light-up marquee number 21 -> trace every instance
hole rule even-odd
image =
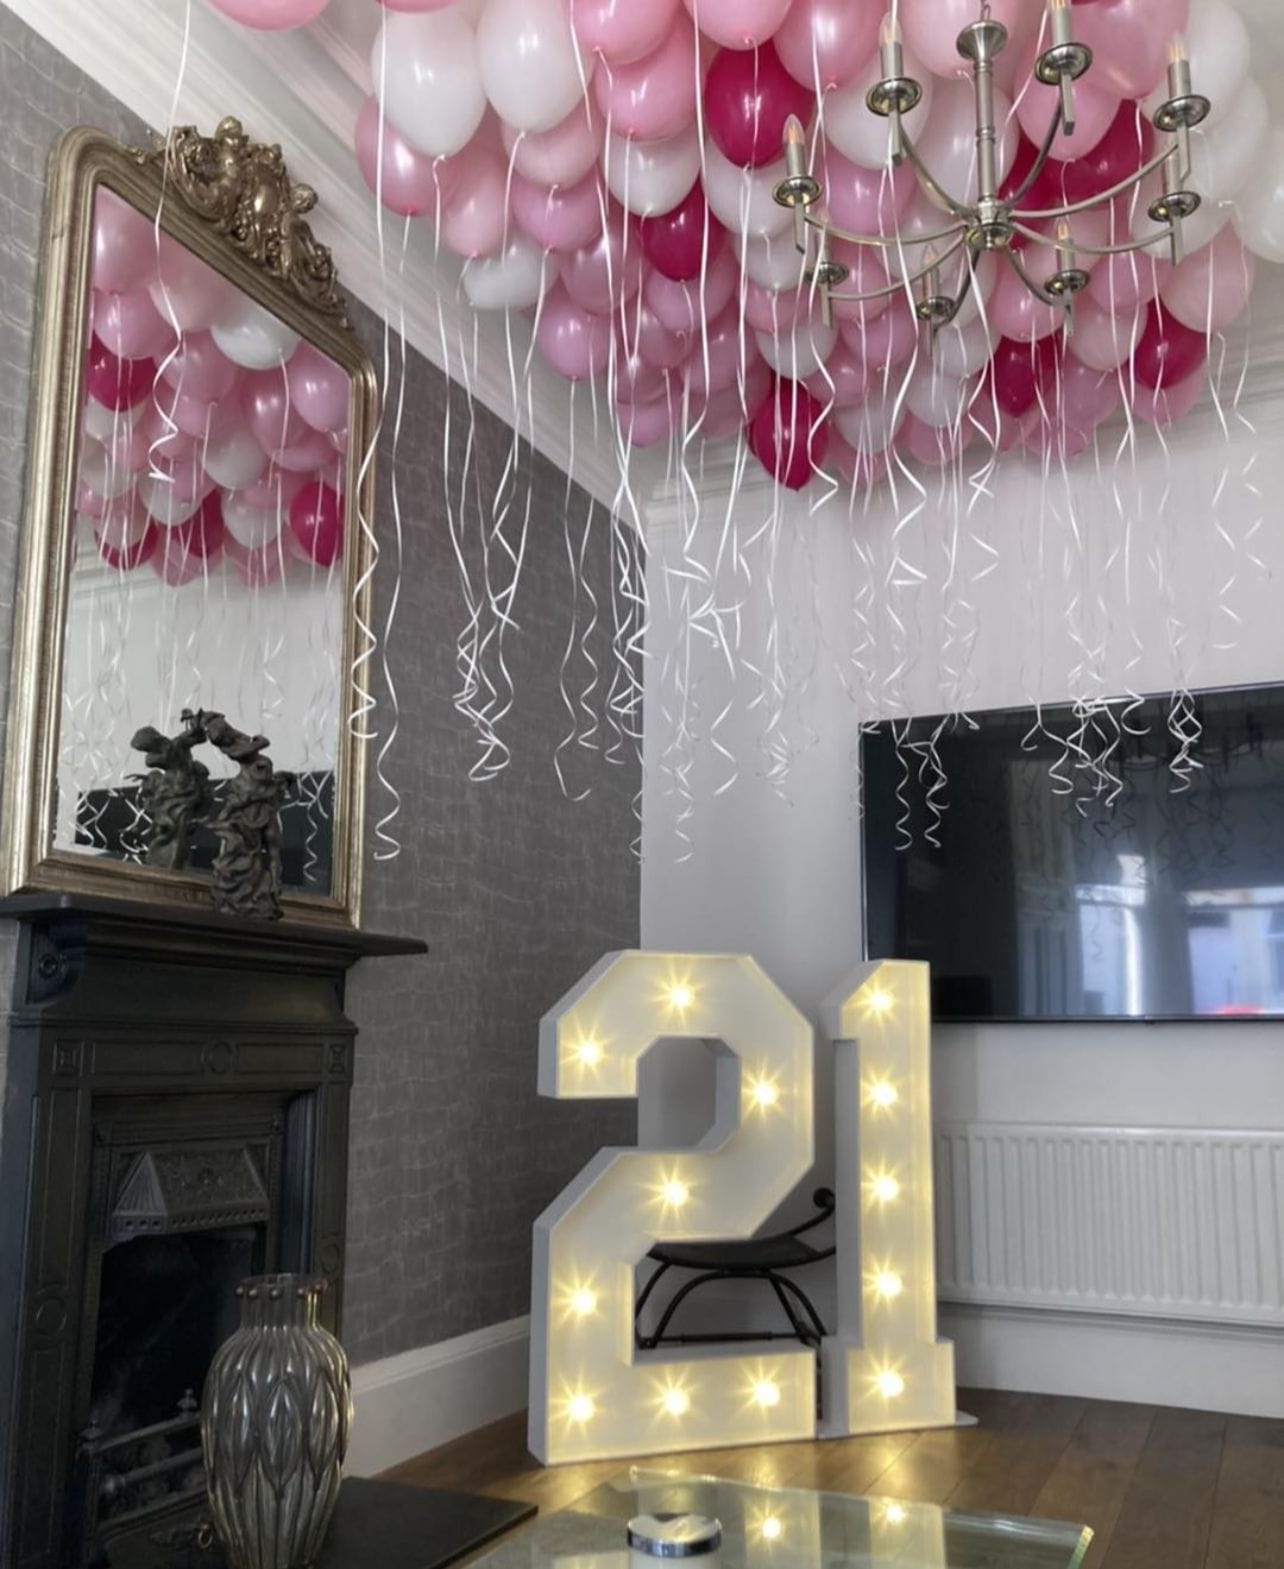
[[[558,1098],[636,1097],[638,1060],[657,1039],[679,1036],[717,1042],[715,1125],[698,1147],[679,1150],[605,1149],[596,1155],[534,1224],[529,1447],[546,1463],[812,1436],[815,1425],[815,1362],[809,1348],[673,1357],[635,1350],[633,1324],[636,1268],[655,1242],[750,1237],[813,1165],[813,1032],[810,1024],[751,958],[624,951],[606,956],[541,1022],[539,1092]]]

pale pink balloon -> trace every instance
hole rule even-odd
[[[240,501],[247,506],[287,513],[295,496],[302,490],[308,481],[305,474],[269,466],[262,477],[254,483],[243,487],[237,493]]]
[[[864,398],[869,375],[863,355],[856,354],[847,338],[840,338],[824,365],[810,376],[805,383],[808,390],[823,403],[832,403],[839,407],[854,406]]]
[[[510,179],[509,196],[513,217],[523,232],[544,249],[573,251],[590,244],[601,233],[604,194],[596,169],[592,169],[573,185],[542,186],[528,180],[515,170]]]
[[[1058,307],[1046,305],[1036,297],[1010,266],[1003,266],[989,304],[988,318],[992,333],[1018,341],[1037,341],[1061,327],[1064,322],[1064,312]],[[1030,274],[1037,280],[1042,281],[1041,259],[1036,256]],[[1023,255],[1023,262],[1034,252],[1042,251],[1041,247],[1032,247]]]
[[[168,494],[174,502],[184,507],[201,501],[215,486],[203,469],[199,451],[194,449],[163,462],[154,461],[151,472],[140,481],[140,492],[146,496],[149,483],[158,487],[156,493],[161,495]]]
[[[925,65],[937,75],[947,77],[970,74],[970,64],[957,52],[956,39],[963,28],[978,20],[979,8],[975,0],[900,0],[900,19],[905,42]],[[991,0],[992,18],[1002,23],[1013,36],[1023,34],[1027,12],[1032,8],[1033,0]],[[1083,14],[1084,8],[1075,7],[1075,21]]]
[[[199,467],[193,472],[189,463],[173,474],[163,471],[145,476],[138,483],[138,493],[140,500],[153,521],[165,528],[175,527],[187,521],[195,512],[211,487],[199,477]]]
[[[604,64],[595,74],[592,90],[599,109],[607,123],[611,135],[646,140],[668,138],[687,128],[695,118],[697,80],[695,31],[685,16],[679,16],[664,39],[652,53],[630,64]]]
[[[1160,297],[1164,305],[1184,325],[1198,332],[1220,332],[1237,318],[1246,305],[1253,286],[1256,262],[1254,256],[1244,248],[1232,225],[1226,224],[1208,245],[1186,257],[1161,284]]]
[[[225,397],[235,384],[240,371],[220,350],[208,331],[185,333],[175,353],[161,368],[162,378],[184,394],[206,401],[213,401]]]
[[[1090,430],[1110,416],[1119,405],[1121,394],[1118,375],[1112,371],[1102,372],[1085,365],[1071,353],[1065,357],[1056,386],[1054,404],[1057,415],[1067,427]]]
[[[256,590],[276,584],[283,577],[285,551],[279,536],[270,543],[257,549],[248,549],[238,545],[234,547],[230,537],[226,543],[227,553],[233,559],[234,569],[239,580],[247,587]]]
[[[161,404],[149,403],[137,429],[147,442],[149,462],[159,465],[172,463],[191,454],[196,446],[195,438],[187,431],[180,430]]]
[[[702,323],[718,317],[738,290],[739,267],[731,251],[724,249],[707,268],[702,287],[700,278],[684,281],[671,280],[652,268],[648,273],[642,290],[645,302],[664,325],[676,333],[695,334]]]
[[[142,424],[133,427],[122,425],[108,441],[104,443],[114,463],[134,473],[139,472],[148,465],[152,435]]]
[[[572,26],[582,49],[595,52],[612,65],[635,61],[651,53],[670,31],[678,11],[678,0],[571,0]]]
[[[975,428],[964,418],[957,428],[933,426],[921,420],[911,412],[906,412],[896,436],[895,445],[897,452],[907,455],[930,467],[940,467],[955,460],[971,443],[976,434]]]
[[[1131,390],[1131,408],[1135,415],[1155,425],[1162,427],[1184,418],[1198,402],[1207,385],[1207,374],[1201,368],[1172,386],[1151,389],[1138,381]]]
[[[161,547],[148,557],[153,570],[171,588],[179,588],[203,576],[205,569],[205,559],[197,554],[181,550],[169,550]]]
[[[246,374],[241,388],[240,401],[248,425],[264,451],[269,454],[297,445],[315,433],[291,405],[286,377],[281,371],[265,370]]]
[[[143,288],[123,293],[110,294],[94,291],[92,321],[94,333],[113,354],[125,359],[140,359],[164,355],[176,342],[174,330],[157,313],[147,290]]]
[[[333,460],[334,453],[327,436],[321,432],[310,429],[305,437],[285,447],[278,449],[271,454],[272,461],[281,469],[300,474],[310,474]]]
[[[853,245],[836,240],[830,247],[831,257],[849,267],[849,275],[836,288],[832,309],[835,319],[841,322],[848,321],[871,320],[896,303],[904,303],[903,296],[885,295],[863,302],[841,298],[845,294],[874,293],[889,286],[891,280],[878,258],[874,247]]]
[[[827,467],[836,469],[853,493],[871,488],[887,476],[888,464],[885,452],[871,453],[857,450],[837,429],[832,429],[827,454]]]
[[[1144,98],[1165,75],[1169,40],[1185,32],[1189,16],[1189,0],[1111,0],[1110,4],[1077,5],[1073,10],[1073,31],[1075,38],[1093,50],[1092,75],[1122,98]]]
[[[792,76],[803,85],[821,92],[840,86],[852,79],[875,53],[886,0],[794,0],[772,40],[781,61]]]
[[[456,3],[456,0],[378,0],[386,9],[405,13],[421,13],[445,9]]]
[[[457,189],[456,158],[434,158],[410,146],[385,115],[382,119],[377,97],[366,98],[359,113],[354,133],[355,150],[359,169],[369,189],[376,191],[384,207],[401,216],[435,215],[439,201],[444,205]]]
[[[752,336],[747,334],[742,342],[740,313],[730,304],[705,332],[694,333],[685,378],[686,386],[693,397],[721,391],[739,379],[742,365],[747,366],[761,358]]]
[[[806,319],[815,309],[807,286],[779,291],[767,290],[752,280],[747,280],[744,285],[743,311],[746,323],[756,331],[781,334],[790,332],[802,320]]]
[[[1075,127],[1072,134],[1067,135],[1063,124],[1054,140],[1050,156],[1058,161],[1068,161],[1083,156],[1097,146],[1109,128],[1119,109],[1120,95],[1102,85],[1094,70],[1090,70],[1074,85]],[[1041,146],[1060,98],[1059,87],[1042,84],[1033,73],[1036,50],[1034,36],[1023,53],[1018,78],[1022,85],[1016,107],[1018,123],[1036,147]]]
[[[235,303],[236,289],[206,263],[168,235],[163,234],[160,240],[155,279],[148,285],[148,292],[156,310],[163,320],[184,333],[208,328],[223,317]]]
[[[1028,450],[1048,455],[1054,463],[1078,457],[1092,445],[1091,429],[1059,419],[1050,420],[1041,417],[1031,421],[1023,433],[1024,444]],[[1023,419],[1023,423],[1030,414],[1042,415],[1037,405]]]
[[[108,187],[100,185],[95,196],[91,279],[94,289],[106,293],[120,293],[145,287],[154,273],[156,256],[153,226],[135,209]]]
[[[1114,314],[1103,310],[1086,291],[1074,303],[1073,353],[1086,365],[1099,371],[1113,370],[1130,358],[1144,330],[1147,314],[1145,306],[1140,304],[1125,308]]]
[[[638,302],[632,303],[624,314],[624,330],[627,342],[634,345],[641,358],[653,366],[663,369],[671,368],[681,363],[689,351],[690,335],[673,331],[661,321],[643,300],[639,307]]]
[[[617,353],[614,365],[614,394],[617,404],[649,403],[667,395],[669,380],[667,371],[651,364],[636,352],[631,354],[617,340]]]
[[[848,160],[832,146],[821,142],[817,162],[817,176],[822,181],[828,213],[836,226],[858,234],[889,235],[896,233],[899,218],[906,211],[918,188],[912,168],[907,160],[889,173],[886,169],[872,170]],[[948,221],[942,213],[940,227],[944,228]]]
[[[602,120],[590,93],[582,105],[576,106],[562,122],[543,132],[519,132],[504,122],[501,126],[503,146],[511,158],[515,170],[536,184],[545,186],[574,184],[596,165],[602,149],[604,130]]]
[[[773,385],[773,372],[751,345],[749,355],[742,374],[738,372],[726,386],[710,392],[690,392],[687,401],[688,419],[702,418],[701,436],[707,440],[735,433],[758,409]]]
[[[667,439],[673,427],[678,410],[671,407],[666,397],[646,403],[617,404],[616,415],[622,439],[634,446],[643,447],[655,445]]]
[[[230,400],[222,403],[171,390],[169,396],[162,396],[161,407],[180,432],[190,436],[200,443],[213,438],[235,418],[235,404]]]
[[[87,482],[82,479],[77,488],[75,502],[75,511],[92,519],[101,519],[119,498],[106,496],[95,490]]]
[[[294,409],[313,430],[325,433],[343,431],[347,427],[350,389],[349,376],[336,362],[309,343],[302,342],[285,367],[290,401]]]
[[[324,10],[329,0],[211,0],[212,6],[234,21],[253,28],[267,30],[281,30],[301,27],[316,19]]]
[[[1173,270],[1171,262],[1147,251],[1101,258],[1092,273],[1086,294],[1105,311],[1115,313],[1148,303],[1154,297]]]
[[[768,39],[777,31],[789,10],[791,0],[683,0],[686,9],[699,30],[720,46],[735,49],[754,48]]]
[[[641,286],[644,262],[637,237],[625,226],[620,212],[612,211],[608,216],[606,231],[591,243],[564,256],[560,281],[569,297],[580,309],[604,316],[633,300]]]
[[[549,363],[569,379],[579,380],[603,373],[609,364],[612,333],[609,319],[586,311],[577,306],[566,291],[563,282],[559,280],[544,299],[535,339]]]
[[[840,327],[841,337],[862,360],[871,378],[900,365],[909,359],[919,341],[919,323],[906,304],[898,299],[890,310],[869,322],[843,322]]]
[[[100,541],[117,550],[123,550],[142,541],[151,520],[133,490],[109,500],[95,529]]]
[[[456,156],[457,186],[451,201],[442,213],[440,231],[442,243],[457,256],[467,259],[494,254],[501,249],[505,239],[507,170],[499,155],[480,147],[469,146]]]

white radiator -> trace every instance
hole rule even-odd
[[[938,1125],[935,1134],[938,1293],[944,1301],[1256,1324],[1284,1324],[1284,1133],[970,1123]]]

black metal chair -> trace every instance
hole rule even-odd
[[[817,1346],[827,1333],[815,1307],[800,1285],[786,1273],[832,1258],[836,1246],[816,1247],[804,1237],[833,1217],[835,1206],[834,1192],[822,1186],[812,1196],[819,1213],[789,1230],[748,1240],[656,1244],[647,1256],[658,1265],[641,1291],[635,1307],[635,1340],[639,1349],[653,1349],[662,1344],[724,1343],[794,1338],[806,1345]],[[735,1331],[682,1334],[665,1334],[678,1308],[695,1291],[713,1280],[762,1280],[770,1284],[791,1326],[790,1331]],[[640,1318],[657,1284],[672,1269],[695,1272],[695,1277],[681,1285],[665,1308],[653,1332],[644,1335]]]

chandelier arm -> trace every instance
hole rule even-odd
[[[939,325],[946,325],[952,323],[972,289],[975,277],[975,265],[978,255],[976,248],[969,245],[960,288],[954,299],[953,308],[947,321]],[[933,332],[939,329],[934,326]]]
[[[1010,210],[1015,208],[1036,182],[1050,157],[1051,149],[1062,123],[1062,105],[1058,99],[1048,130],[1038,151],[1034,163],[1019,186],[1006,200]]]
[[[1003,253],[1008,261],[1024,284],[1042,303],[1063,309],[1065,302],[1047,292],[1022,265],[1014,251],[1007,249]]]
[[[965,234],[960,234],[953,244],[937,258],[916,272],[877,290],[859,293],[842,292],[830,289],[829,296],[831,300],[851,302],[866,302],[903,293],[928,276],[932,271],[939,268],[965,244]],[[908,243],[919,243],[917,237]]]
[[[1164,240],[1171,238],[1173,230],[1170,224],[1143,240],[1132,240],[1115,245],[1095,246],[1080,243],[1071,235],[1056,239],[1055,244],[1060,248],[1084,254],[1100,256],[1120,255],[1143,250]],[[1027,227],[1014,219],[1012,228],[1027,238],[1041,244],[1053,243],[1047,234]]]
[[[861,235],[836,227],[822,216],[813,215],[809,210],[806,217],[807,223],[821,232],[825,237],[859,245],[868,245],[892,250],[905,243],[923,244],[966,236],[966,223],[960,222],[945,229],[924,235],[915,235],[909,238],[900,235],[884,236]]]
[[[1064,204],[1054,209],[1013,212],[1012,217],[1025,220],[1064,217],[1099,206],[1137,185],[1148,175],[1161,166],[1168,157],[1171,149],[1166,148],[1149,160],[1129,177],[1106,190],[1080,201]]]
[[[911,160],[920,184],[928,195],[947,211],[963,222],[969,221],[972,215],[966,206],[949,195],[937,182],[919,156],[908,133],[903,133],[904,154]]]

